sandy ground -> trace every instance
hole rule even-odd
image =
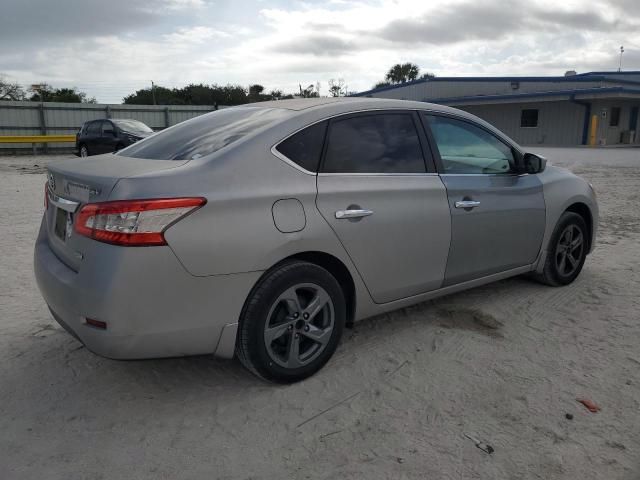
[[[555,290],[518,277],[359,323],[347,333],[334,359],[315,377],[290,387],[260,383],[237,364],[205,357],[129,362],[109,361],[90,353],[53,322],[37,290],[32,271],[32,249],[41,214],[45,157],[0,157],[0,436],[0,478],[5,479],[226,479],[339,478],[512,479],[640,479],[640,212],[640,149],[534,149],[592,181],[598,193],[602,215],[596,251],[589,257],[582,275],[573,285]],[[595,400],[603,409],[593,415],[575,400],[582,396]],[[475,447],[465,433],[491,445],[496,451],[490,455]]]

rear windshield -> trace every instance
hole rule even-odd
[[[223,109],[194,118],[151,136],[120,151],[118,155],[127,157],[164,160],[190,160],[199,158],[215,152],[232,143],[241,139],[252,132],[290,114],[287,109],[278,109],[243,107],[236,107]]]
[[[116,120],[111,121],[122,130],[127,132],[136,133],[151,133],[154,131],[145,124],[139,121],[135,120]]]

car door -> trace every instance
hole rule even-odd
[[[436,173],[431,156],[428,152],[426,139],[416,112],[395,110],[368,112],[336,117],[330,120],[320,170],[317,179],[317,207],[343,245],[376,303],[388,302],[439,288],[443,281],[450,238],[450,217],[445,188]]]
[[[99,142],[101,133],[101,129],[102,121],[98,120],[90,122],[87,126],[85,133],[81,142],[86,144],[88,148],[91,155],[94,155],[100,153],[100,147]]]
[[[114,124],[110,121],[104,120],[101,126],[101,133],[99,141],[100,143],[100,153],[107,153],[115,151],[118,140]]]
[[[455,284],[531,264],[536,260],[540,250],[545,227],[545,207],[542,184],[537,175],[520,174],[515,171],[516,150],[486,128],[467,120],[443,115],[423,114],[441,178],[446,188],[451,216],[451,245],[445,273],[444,286]]]

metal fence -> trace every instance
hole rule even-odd
[[[56,102],[0,101],[0,136],[27,135],[64,135],[75,134],[83,123],[89,120],[105,118],[138,119],[156,131],[214,110],[213,106],[166,106],[144,105],[98,104],[62,103]],[[32,144],[0,144],[0,153],[17,153],[31,151]],[[73,143],[59,143],[54,147],[50,144],[49,150],[68,150],[73,147]]]

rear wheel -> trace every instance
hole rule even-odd
[[[82,144],[80,147],[80,157],[84,158],[89,156],[89,151],[86,145]]]
[[[247,301],[242,313],[236,348],[236,352],[243,365],[259,377],[279,383],[292,383],[311,376],[325,365],[336,349],[342,334],[346,317],[346,302],[339,284],[329,272],[317,265],[305,262],[293,261],[282,265],[266,275],[254,289]]]
[[[560,218],[550,240],[547,256],[542,274],[536,275],[536,279],[548,285],[557,286],[567,285],[575,280],[582,270],[588,250],[588,230],[584,219],[578,214],[571,212],[565,212]]]

